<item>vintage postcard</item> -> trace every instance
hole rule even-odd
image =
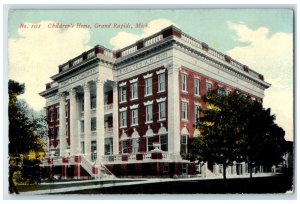
[[[8,193],[13,194],[27,195],[72,194],[229,194],[294,193],[294,117],[293,113],[294,27],[294,10],[277,8],[253,9],[198,9],[96,10],[26,10],[11,9],[8,13],[8,86],[9,99],[8,162]]]

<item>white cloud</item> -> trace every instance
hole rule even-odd
[[[134,43],[140,39],[147,37],[157,32],[158,32],[164,28],[171,25],[175,25],[173,22],[167,19],[158,19],[151,21],[147,24],[149,25],[143,29],[143,33],[140,35],[133,34],[128,32],[120,31],[122,32],[117,33],[117,35],[111,38],[110,43],[113,47],[113,49],[120,49],[125,47],[129,45]]]
[[[90,38],[90,34],[88,30],[84,29],[78,29],[72,28],[64,30],[58,29],[51,29],[47,27],[49,23],[54,23],[56,22],[44,21],[40,21],[41,28],[37,29],[18,29],[19,38],[10,38],[8,42],[9,50],[9,78],[25,84],[26,92],[19,97],[26,100],[33,109],[39,110],[44,107],[45,103],[44,99],[37,94],[45,89],[45,83],[52,81],[49,77],[57,73],[58,73],[58,65],[61,64],[78,55],[84,51],[90,48],[87,44]],[[32,23],[24,23],[28,25]]]
[[[265,91],[264,106],[267,107],[271,107],[272,113],[276,115],[276,121],[286,132],[286,140],[293,140],[293,34],[277,32],[271,35],[269,29],[265,27],[261,27],[255,30],[251,29],[244,24],[228,22],[228,27],[237,33],[233,38],[238,42],[249,43],[245,46],[238,46],[228,51],[227,54],[260,73],[264,74],[266,81],[273,85]]]

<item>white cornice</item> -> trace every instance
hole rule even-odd
[[[149,74],[143,76],[144,79],[152,77],[153,73],[149,73]]]
[[[137,109],[139,105],[140,104],[137,104],[130,106],[130,109]]]
[[[137,78],[130,80],[130,83],[134,83],[138,81],[138,78]]]
[[[182,97],[181,100],[183,102],[189,103],[189,100],[185,98]]]
[[[121,83],[120,82],[119,87],[125,86],[127,83],[126,81]]]
[[[127,109],[127,107],[123,107],[119,109],[120,112],[128,110]]]
[[[166,101],[166,97],[158,99],[156,99],[156,102],[159,103]]]
[[[144,106],[152,105],[153,104],[153,100],[145,102],[144,101]]]
[[[157,73],[155,74],[159,75],[160,74],[165,73],[166,69],[161,69],[155,72]]]

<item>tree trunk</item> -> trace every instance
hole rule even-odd
[[[226,167],[227,167],[225,162],[224,164],[223,162],[223,179],[226,180]]]
[[[9,166],[9,191],[12,195],[14,193],[19,194],[19,192],[15,184],[14,185],[13,177],[15,170],[16,169],[12,166]]]
[[[252,178],[252,162],[247,163],[249,164],[250,178],[251,180]]]

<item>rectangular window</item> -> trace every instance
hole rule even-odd
[[[127,125],[127,111],[123,111],[121,112],[120,113],[120,123],[121,127],[126,127]]]
[[[163,171],[164,173],[168,173],[169,171],[169,165],[164,165]]]
[[[187,169],[188,171],[188,164],[182,164],[182,174],[187,174],[188,173]]]
[[[91,102],[91,104],[90,108],[93,109],[97,108],[96,107],[96,96],[91,96],[91,100],[90,98]]]
[[[168,135],[160,135],[160,142],[161,150],[164,151],[168,151]]]
[[[59,110],[60,110],[58,106],[56,109],[56,113],[57,119],[58,121],[59,119],[60,114],[59,116]]]
[[[59,127],[56,128],[57,134],[58,137],[60,135],[59,131]]]
[[[208,82],[207,85],[207,93],[212,91],[212,84]]]
[[[166,103],[165,102],[161,102],[160,104],[159,102],[159,120],[166,119]]]
[[[137,99],[138,97],[138,83],[136,82],[134,83],[132,83],[131,86],[131,99]]]
[[[121,87],[119,88],[119,92],[120,96],[119,95],[120,99],[120,102],[126,102],[126,94],[127,96],[126,86]]]
[[[52,110],[49,111],[50,115],[50,122],[54,121],[54,114]]]
[[[81,104],[81,111],[84,111],[84,99],[83,97]]]
[[[97,129],[96,124],[96,117],[92,117],[94,118],[91,118],[91,131],[96,131],[96,127]]]
[[[96,141],[92,141],[91,144],[91,157],[92,161],[96,160],[97,158],[97,145]]]
[[[182,135],[181,138],[181,152],[180,150],[181,154],[187,154],[187,150],[188,140],[188,135]]]
[[[145,81],[145,94],[146,96],[151,95],[152,95],[152,77],[148,77],[150,78],[146,78]]]
[[[69,137],[69,133],[68,124],[66,124],[66,127],[65,132],[67,139]]]
[[[146,105],[146,122],[152,122],[153,119],[152,118],[153,113],[152,109],[152,105],[148,105],[147,107]]]
[[[188,120],[188,103],[184,102],[182,102],[182,119],[187,120]]]
[[[84,133],[84,120],[81,120],[80,123],[80,129],[81,133]]]
[[[134,154],[138,153],[139,149],[139,138],[133,138],[132,141],[132,153]]]
[[[201,107],[199,105],[195,105],[195,122],[200,122],[200,113]]]
[[[135,109],[131,110],[131,125],[137,125],[138,123],[138,109]]]
[[[54,128],[50,128],[49,131],[49,137],[50,139],[54,139]]]
[[[113,152],[113,139],[111,138],[105,138],[105,155],[111,155]]]
[[[196,96],[200,96],[200,79],[194,79],[195,90],[195,94]]]
[[[65,108],[65,114],[67,118],[68,116],[68,105],[66,105]]]
[[[226,92],[224,88],[223,87],[219,87],[217,93],[218,91],[218,94],[222,95],[226,95]]]
[[[186,91],[188,91],[187,82],[187,74],[181,74],[181,79],[182,87],[182,91],[188,92]]]
[[[159,74],[158,77],[158,92],[162,92],[165,91],[165,73],[161,73],[163,74]]]
[[[123,140],[122,143],[122,153],[124,154],[128,153],[128,140]]]
[[[154,149],[153,145],[154,137],[148,137],[147,140],[147,150],[148,152]]]
[[[81,141],[80,145],[81,143],[81,154],[85,154],[85,148],[84,141]]]

